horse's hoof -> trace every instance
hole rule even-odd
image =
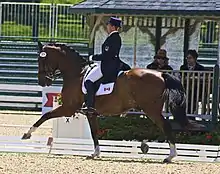
[[[141,145],[141,150],[143,154],[147,154],[148,150],[149,150],[149,146],[144,142],[142,142]]]
[[[171,163],[171,161],[170,160],[166,158],[166,159],[163,160],[163,163]]]
[[[21,139],[23,140],[28,139],[32,138],[31,137],[31,134],[25,133],[24,134]]]
[[[87,161],[89,159],[93,159],[95,158],[91,155],[92,156],[88,156],[86,157]]]

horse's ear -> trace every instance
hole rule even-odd
[[[38,41],[38,46],[39,50],[42,50],[43,46],[43,44],[42,43]]]

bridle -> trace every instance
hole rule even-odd
[[[61,75],[60,69],[59,71],[58,69],[53,72],[55,73],[50,73],[46,74],[46,76],[45,77],[50,80],[53,81],[54,81],[60,77]]]
[[[46,79],[53,81],[54,81],[62,75],[60,70],[57,68],[52,68],[50,64],[48,64],[47,57],[48,56],[47,52],[45,52],[44,48],[46,47],[44,46],[39,55],[38,61],[41,61],[42,65],[42,70],[39,71],[39,74],[44,74]],[[82,71],[80,74],[84,74],[87,69],[87,68],[84,67],[87,65],[89,65],[90,68],[92,68],[94,62],[92,61],[90,61],[85,58],[81,57],[80,62],[83,70]],[[77,55],[75,56],[79,56],[81,55]]]
[[[53,70],[53,68],[48,64],[46,60],[47,60],[47,53],[45,51],[41,51],[43,52],[40,52],[39,56],[39,60],[37,61],[42,61],[43,67],[43,71],[38,72],[41,74],[43,74],[41,73],[45,74],[45,78],[50,80],[53,81],[54,81],[61,76],[61,74],[60,70],[57,69]]]

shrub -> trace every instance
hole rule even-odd
[[[57,29],[57,31],[55,36],[53,39],[49,34],[49,26],[44,26],[41,24],[39,24],[39,33],[38,37],[41,38],[43,38],[47,40],[51,39],[62,40],[62,42],[67,42],[75,40],[82,40],[86,41],[89,39],[88,36],[88,31],[89,33],[88,27],[89,26],[85,25],[86,28],[82,28],[82,25],[80,24],[58,24]],[[9,38],[12,40],[16,40],[18,39],[19,36],[20,40],[30,40],[33,36],[33,30],[32,26],[17,24],[15,23],[17,22],[7,22],[5,21],[3,25],[2,23],[2,34],[3,38],[5,36],[16,36],[13,38]]]
[[[120,116],[110,117],[100,117],[98,120],[100,127],[99,133],[99,137],[100,139],[111,140],[136,140],[141,141],[145,139],[149,141],[155,141],[162,142],[166,141],[166,139],[164,135],[158,128],[150,119],[146,118],[141,118],[140,116],[134,115],[133,116],[119,117]],[[219,125],[216,129],[210,132],[192,132],[194,131],[188,132],[175,132],[176,136],[176,142],[178,143],[199,144],[220,145],[220,127]]]

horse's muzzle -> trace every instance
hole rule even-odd
[[[38,85],[42,86],[43,87],[47,86],[46,85],[45,80],[41,80],[43,79],[42,78],[38,79]]]
[[[47,78],[45,77],[47,76],[38,75],[38,85],[43,86],[41,87],[50,86],[52,84],[52,80]]]

